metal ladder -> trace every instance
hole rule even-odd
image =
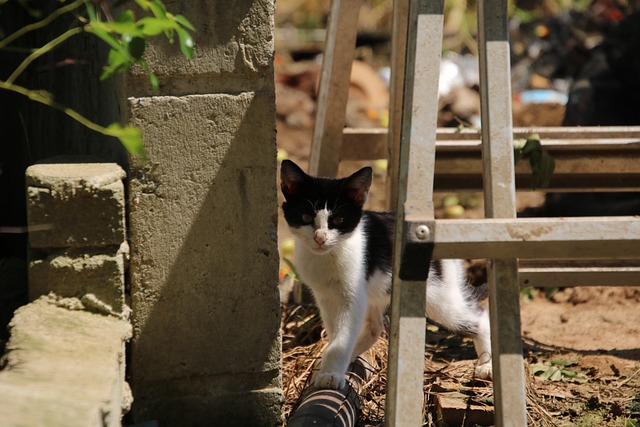
[[[422,426],[425,323],[425,290],[430,258],[488,258],[496,426],[520,426],[527,425],[524,367],[520,330],[519,283],[556,285],[586,278],[586,284],[596,284],[602,277],[621,285],[637,284],[640,274],[638,264],[628,267],[611,266],[619,259],[640,259],[640,221],[634,217],[545,218],[516,219],[515,196],[516,171],[513,158],[509,54],[506,0],[478,1],[478,16],[482,121],[481,147],[486,219],[475,220],[435,220],[432,194],[436,183],[436,157],[437,140],[447,139],[447,132],[437,130],[437,91],[443,27],[443,0],[395,0],[394,5],[392,80],[389,131],[344,131],[344,124],[350,63],[354,54],[357,17],[362,0],[333,0],[318,98],[318,111],[310,160],[310,174],[336,176],[339,161],[345,152],[356,158],[380,158],[386,151],[390,164],[388,200],[396,200],[395,208],[397,216],[388,375],[386,426]],[[640,130],[636,128],[607,129],[607,135],[616,137],[617,150],[638,159],[640,152]],[[572,267],[545,269],[536,264],[518,274],[518,260],[545,258],[545,265],[558,260],[592,260],[603,268],[577,263]],[[640,171],[636,163],[612,178],[619,188],[639,188]],[[586,129],[579,136],[598,137],[597,129]],[[570,135],[573,131],[553,129],[550,135]],[[373,149],[359,149],[366,141],[373,142]],[[588,168],[595,170],[595,162],[587,163]],[[577,148],[585,150],[592,146],[582,144]],[[469,131],[467,137],[480,138]],[[576,184],[569,179],[566,188]],[[613,159],[620,154],[614,149]]]

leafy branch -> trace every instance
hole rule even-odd
[[[55,102],[51,93],[41,90],[32,90],[10,83],[4,81],[0,81],[0,89],[11,91],[25,96],[34,101],[48,106],[64,113],[81,124],[90,129],[101,134],[118,138],[124,146],[130,153],[142,156],[144,157],[144,149],[141,137],[141,133],[139,129],[129,126],[122,127],[119,123],[114,123],[106,127],[103,127],[93,122],[74,110]]]
[[[6,90],[21,94],[36,102],[46,105],[62,112],[88,128],[101,134],[118,138],[127,150],[134,155],[145,156],[141,133],[138,129],[128,126],[123,127],[117,123],[104,127],[93,122],[72,109],[55,102],[52,94],[41,90],[33,90],[14,84],[17,78],[39,57],[51,51],[72,37],[83,32],[92,34],[99,38],[111,48],[100,78],[102,80],[126,71],[134,65],[138,65],[149,75],[151,87],[159,89],[158,79],[150,69],[143,56],[146,49],[148,39],[163,34],[172,44],[177,34],[181,52],[189,59],[193,59],[194,43],[191,34],[196,29],[183,15],[174,15],[167,11],[161,0],[135,0],[136,4],[146,15],[137,21],[133,10],[125,10],[114,20],[106,2],[100,2],[102,9],[98,10],[92,0],[77,0],[57,9],[44,19],[23,27],[0,41],[0,50],[13,50],[10,44],[27,33],[43,28],[62,15],[74,14],[77,24],[41,47],[34,49],[11,74],[6,80],[0,80],[0,89]],[[81,14],[77,11],[84,4],[86,14]]]

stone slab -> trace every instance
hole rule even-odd
[[[56,248],[119,245],[126,240],[124,206],[125,201],[123,180],[125,173],[116,163],[96,163],[94,164],[40,164],[29,167],[26,172],[27,196],[27,207],[30,245],[34,248]]]
[[[70,310],[62,305],[79,308],[83,305],[77,300],[59,300],[44,297],[17,310],[10,324],[11,335],[3,359],[4,367],[0,374],[0,419],[3,427],[33,426],[52,427],[121,426],[125,363],[124,346],[132,333],[129,323],[110,316],[95,314],[80,310]]]

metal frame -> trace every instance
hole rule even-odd
[[[351,61],[354,53],[357,17],[361,1],[333,0],[321,78],[317,118],[310,160],[310,173],[335,177],[340,159],[389,159],[387,183],[389,204],[394,200],[397,217],[395,245],[386,416],[387,426],[413,426],[422,425],[426,282],[430,258],[490,258],[488,265],[496,421],[497,426],[520,426],[527,425],[519,301],[519,286],[624,285],[637,284],[640,272],[640,222],[637,217],[565,218],[516,219],[515,200],[516,184],[528,186],[529,167],[514,165],[512,141],[514,134],[540,133],[542,145],[557,161],[551,185],[554,190],[640,190],[640,127],[512,129],[510,74],[506,0],[486,0],[478,3],[482,130],[436,129],[437,95],[443,24],[443,0],[395,0],[394,4],[390,115],[389,130],[343,129]],[[486,220],[435,220],[433,202],[433,190],[483,189],[485,197]]]

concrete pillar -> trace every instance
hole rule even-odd
[[[160,92],[153,94],[145,77],[134,73],[128,80],[130,123],[143,129],[148,161],[132,160],[129,192],[132,257],[130,270],[134,332],[131,363],[134,421],[158,420],[161,426],[274,426],[282,423],[280,310],[277,286],[275,108],[273,78],[273,0],[241,0],[230,2],[182,1],[168,3],[171,12],[184,14],[195,26],[196,59],[190,62],[180,55],[178,47],[164,43],[150,45],[147,60],[162,85]]]

